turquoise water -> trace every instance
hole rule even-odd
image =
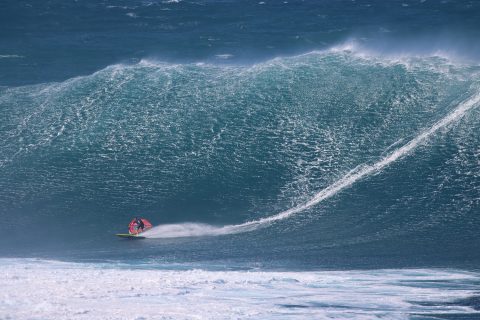
[[[215,259],[256,260],[259,254],[275,265],[277,259],[293,260],[297,268],[321,266],[325,256],[347,266],[369,260],[410,265],[412,260],[437,266],[476,261],[478,188],[478,67],[455,63],[440,57],[404,58],[398,59],[363,55],[355,48],[336,48],[288,58],[279,58],[251,66],[217,66],[209,64],[168,64],[147,60],[131,65],[114,65],[90,75],[59,82],[2,89],[0,104],[8,116],[2,125],[2,195],[5,233],[16,222],[23,228],[12,231],[2,247],[9,254],[41,251],[51,245],[54,256],[70,248],[90,251],[87,255],[104,256],[122,254],[126,245],[138,250],[139,244],[124,244],[111,235],[123,231],[131,216],[139,214],[147,217],[155,224],[174,224],[151,236],[171,238],[166,242],[153,239],[144,243],[146,256],[159,254],[167,261],[173,244],[173,259]],[[214,231],[217,227],[236,225],[260,219],[265,222],[239,230]],[[173,240],[169,234],[185,223],[194,224],[177,234],[188,239]],[[439,124],[465,105],[469,106],[443,124]],[[219,235],[192,240],[189,235]],[[268,220],[291,209],[295,212]]]
[[[303,272],[362,269],[426,268],[434,275],[436,268],[448,268],[452,274],[478,270],[479,256],[480,160],[480,72],[478,43],[480,10],[478,2],[432,1],[354,2],[290,1],[280,2],[188,1],[49,2],[44,6],[27,2],[6,2],[1,5],[0,43],[0,233],[7,235],[0,243],[0,256],[21,267],[27,257],[97,264],[113,264],[114,268],[177,270],[201,269],[226,272],[252,270]],[[144,241],[126,241],[115,238],[134,216],[143,216],[156,225]],[[479,309],[475,295],[470,292],[461,304]]]

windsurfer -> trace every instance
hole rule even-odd
[[[145,227],[144,223],[141,218],[137,217],[135,219],[135,226],[137,235],[140,231],[139,232],[140,228],[142,233],[143,232]]]

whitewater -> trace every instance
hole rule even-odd
[[[425,269],[294,272],[269,272],[257,270],[241,271],[167,270],[150,269],[146,266],[137,266],[117,264],[79,264],[35,259],[25,260],[1,259],[2,267],[0,278],[3,288],[0,294],[0,314],[6,319],[203,319],[232,319],[237,318],[260,319],[294,318],[343,319],[347,318],[366,319],[432,319],[437,316],[442,317],[464,315],[474,317],[480,314],[468,302],[479,289],[479,273],[444,269]]]

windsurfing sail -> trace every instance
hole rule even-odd
[[[152,224],[146,219],[142,218],[140,220],[144,223],[143,231],[140,227],[136,219],[133,219],[129,224],[129,234],[138,234],[151,228],[152,228]]]

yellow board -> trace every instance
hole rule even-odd
[[[145,237],[143,236],[138,235],[134,234],[117,234],[115,235],[122,238],[133,239],[145,239]]]

